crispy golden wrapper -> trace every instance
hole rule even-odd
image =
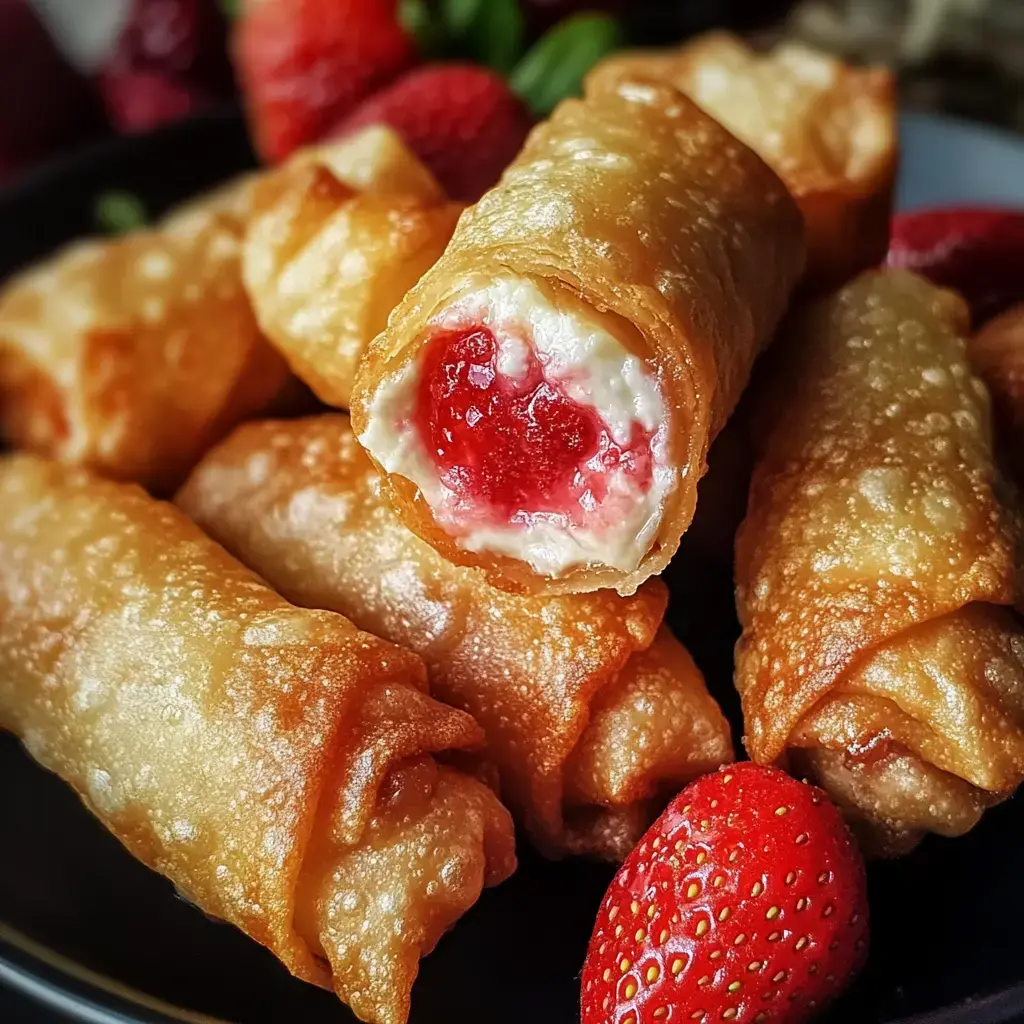
[[[498,186],[464,214],[445,254],[398,307],[361,366],[352,402],[352,421],[358,436],[366,430],[375,393],[382,381],[418,355],[429,338],[428,323],[469,278],[512,273],[558,289],[561,302],[583,306],[588,318],[607,318],[614,333],[643,357],[660,383],[671,424],[668,459],[679,468],[679,485],[667,500],[658,532],[636,572],[584,565],[554,580],[534,573],[527,563],[503,555],[465,551],[438,527],[411,481],[396,475],[387,478],[387,494],[407,525],[453,562],[481,566],[492,584],[514,592],[557,594],[614,588],[627,595],[667,565],[692,517],[708,447],[737,403],[758,352],[767,343],[803,267],[804,247],[800,214],[781,182],[760,159],[670,85],[607,74],[592,82],[585,99],[565,101],[533,134]]]
[[[659,76],[673,83],[754,150],[781,176],[800,206],[807,225],[807,284],[813,288],[836,286],[861,270],[881,264],[888,247],[889,222],[898,156],[897,106],[893,76],[886,68],[856,69],[831,56],[793,42],[782,43],[763,56],[729,33],[715,32],[699,37],[677,50],[636,52],[614,55],[592,74],[623,70]]]
[[[488,755],[500,769],[503,796],[543,851],[552,856],[575,852],[619,860],[634,846],[663,799],[688,780],[732,759],[729,728],[686,650],[660,625],[668,595],[661,581],[650,581],[631,599],[607,592],[552,598],[513,596],[489,587],[480,573],[449,563],[405,528],[382,498],[378,475],[353,435],[344,415],[244,425],[205,458],[178,497],[179,504],[208,532],[290,598],[303,605],[340,611],[361,627],[418,652],[428,664],[434,694],[474,715],[488,736]]]
[[[770,763],[788,754],[794,768],[814,774],[864,828],[867,844],[888,853],[908,849],[926,830],[957,835],[973,825],[984,807],[1011,794],[1024,775],[1024,632],[1007,609],[1014,601],[1015,515],[1004,505],[993,453],[988,395],[966,360],[967,310],[960,298],[906,272],[865,273],[833,297],[803,312],[783,335],[766,424],[770,427],[736,546],[737,598],[743,632],[736,654],[736,682],[743,700],[747,748],[754,759]]]
[[[448,201],[432,175],[390,129],[375,127],[334,145],[302,152],[283,169],[271,174],[254,188],[253,211],[244,249],[244,279],[262,329],[288,361],[293,371],[327,404],[348,408],[357,365],[372,339],[386,326],[389,313],[443,252],[463,206]]]
[[[431,754],[478,744],[481,732],[468,716],[431,700],[419,658],[361,632],[339,615],[293,608],[173,508],[136,489],[26,455],[0,460],[0,725],[16,733],[34,757],[73,786],[93,813],[142,861],[167,876],[190,900],[266,945],[300,978],[334,988],[362,1019],[383,1024],[404,1023],[419,959],[477,898],[483,886],[503,879],[514,867],[511,820],[489,789],[467,775],[436,764]]]
[[[204,202],[190,204],[158,227],[110,240],[93,240],[74,244],[43,264],[12,279],[0,293],[0,428],[8,441],[69,463],[84,464],[110,477],[138,482],[158,491],[172,491],[209,445],[243,418],[267,408],[289,380],[287,365],[260,334],[242,283],[240,253],[247,185],[244,181]]]
[[[1007,311],[984,326],[968,343],[968,353],[973,369],[986,382],[992,397],[1000,453],[1019,482],[1024,486],[1024,304]]]

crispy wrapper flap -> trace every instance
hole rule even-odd
[[[894,797],[893,759],[912,759],[936,806],[967,787],[979,791],[969,802],[979,806],[1012,792],[1024,772],[1024,633],[1006,606],[1014,604],[1017,516],[1006,504],[994,457],[987,392],[968,367],[965,350],[966,308],[959,298],[905,272],[865,274],[834,296],[799,314],[786,330],[761,420],[765,441],[736,550],[738,608],[744,629],[736,654],[736,681],[743,698],[747,748],[756,760],[774,761],[799,747],[801,764],[812,751],[852,805],[893,834],[942,829],[923,801]],[[949,811],[948,822],[977,819]],[[843,756],[820,758],[822,748]]]

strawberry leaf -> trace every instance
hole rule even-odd
[[[141,200],[130,191],[112,190],[101,194],[95,200],[94,215],[95,221],[100,229],[111,234],[120,234],[144,226],[147,222],[147,213]]]
[[[240,10],[241,0],[218,0],[218,4],[224,16],[230,21],[237,19],[240,14]]]
[[[401,0],[398,10],[398,16],[400,23],[417,42],[421,57],[428,59],[436,59],[446,56],[446,28],[436,15],[429,0]]]
[[[517,0],[442,0],[440,10],[445,29],[454,42],[459,55],[479,62],[503,74],[507,74],[515,65],[521,55],[525,33],[525,23]]]
[[[616,19],[608,15],[584,13],[567,18],[549,31],[530,49],[511,73],[510,84],[538,116],[547,116],[564,98],[579,94],[584,76],[602,58],[622,45],[623,33]]]

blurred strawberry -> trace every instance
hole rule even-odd
[[[103,118],[93,91],[58,51],[49,34],[26,0],[0,0],[0,95],[5,101],[0,107],[0,182],[19,169],[54,152],[63,146],[82,140],[102,129]]]
[[[299,147],[317,140],[354,110],[359,102],[389,82],[416,61],[415,42],[398,22],[395,0],[249,0],[237,22],[233,42],[236,66],[246,99],[257,147],[266,160],[277,162]]]
[[[451,198],[472,203],[497,182],[503,170],[520,151],[533,122],[525,106],[501,77],[482,67],[466,64],[435,64],[416,69],[365,102],[330,133],[330,138],[342,136],[373,123],[391,125],[434,174]]]
[[[230,95],[234,86],[227,52],[227,26],[215,0],[133,0],[129,15],[110,56],[101,68],[98,81],[110,116],[117,127],[126,132],[144,131],[166,122],[177,120]]]

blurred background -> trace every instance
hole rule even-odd
[[[347,9],[358,7],[390,8],[416,43],[419,60],[468,58],[516,76],[516,65],[535,57],[533,71],[563,65],[565,55],[596,55],[621,44],[665,44],[713,27],[728,27],[768,42],[783,35],[865,62],[886,64],[898,71],[904,107],[943,112],[1024,131],[1024,2],[1018,0],[499,0],[0,0],[0,189],[41,161],[112,134],[147,132],[163,124],[240,103],[236,80],[246,78],[230,55],[232,33],[251,8],[265,5],[309,10],[329,1]],[[564,32],[564,22],[583,10],[605,14],[601,30]],[[543,113],[544,97],[530,96],[530,67],[519,78],[537,117]],[[334,88],[306,76],[301,89]],[[287,90],[289,82],[278,79],[271,88]],[[490,42],[480,37],[481,26],[488,31]]]

